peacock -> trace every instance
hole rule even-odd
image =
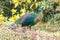
[[[12,25],[17,24],[17,25],[20,24],[22,28],[23,27],[27,27],[27,29],[31,29],[31,25],[32,26],[39,22],[42,18],[43,17],[41,12],[37,13],[33,12],[29,12],[31,13],[27,13],[16,20]]]

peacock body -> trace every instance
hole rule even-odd
[[[17,19],[14,23],[17,24],[21,24],[22,27],[30,26],[31,27],[32,26],[41,20],[42,16],[40,16],[40,13],[36,13],[33,12],[29,13],[28,13],[24,15]]]

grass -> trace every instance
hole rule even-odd
[[[38,40],[42,39],[42,40],[46,39],[46,40],[50,39],[54,40],[55,39],[56,40],[56,36],[55,38],[56,34],[45,32],[47,31],[42,31],[38,29],[37,30],[31,29],[33,30],[24,30],[27,32],[23,32],[23,31],[22,27],[18,27],[14,30],[10,29],[9,30],[7,25],[1,25],[0,28],[0,40],[36,40],[40,39]],[[48,39],[48,37],[49,37],[49,38]]]

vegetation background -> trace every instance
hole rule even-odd
[[[27,34],[26,35],[22,33],[22,28],[21,29],[18,28],[16,29],[17,30],[17,32],[15,32],[12,30],[7,28],[11,26],[8,26],[11,23],[18,19],[18,18],[26,14],[26,13],[28,13],[28,12],[36,12],[37,13],[37,12],[40,12],[43,11],[44,9],[52,9],[52,8],[50,4],[53,4],[55,2],[59,4],[59,6],[58,6],[58,10],[60,10],[60,0],[0,0],[0,32],[2,33],[0,34],[1,35],[0,38],[1,40],[23,40],[26,39],[26,40],[29,40],[29,39],[32,40],[33,38],[31,38],[32,36],[28,33],[31,32],[33,36],[35,36],[33,34],[35,34],[35,31],[33,31],[38,29],[38,31],[44,30],[41,32],[46,33],[46,31],[49,33],[47,35],[52,34],[50,35],[51,40],[53,40],[53,38],[57,38],[57,37],[54,36],[59,36],[59,33],[60,33],[60,13],[54,14],[52,15],[53,18],[52,18],[51,17],[49,18],[49,16],[48,17],[46,17],[46,20],[48,20],[46,23],[45,22],[42,22],[42,20],[31,28],[34,29],[32,32],[28,30],[28,31],[26,32]],[[46,40],[48,40],[48,36],[44,36],[44,37],[47,37],[47,39]],[[51,36],[53,35],[54,37],[52,38]],[[58,37],[58,39],[57,40],[59,40],[60,37]],[[44,34],[41,33],[41,35],[40,36]],[[44,39],[43,36],[42,36],[43,39],[42,40]],[[5,24],[7,24],[6,26]],[[39,27],[41,28],[39,29]],[[20,36],[22,37],[20,38]],[[41,2],[42,2],[42,5]],[[54,15],[54,17],[53,16]],[[3,33],[3,32],[5,32]],[[23,34],[21,35],[21,34]],[[39,9],[40,8],[40,9]],[[43,14],[44,15],[44,14]],[[45,16],[44,17],[45,17]],[[51,19],[50,18],[51,18]],[[20,26],[20,25],[19,25]],[[15,26],[14,26],[15,27]],[[18,27],[18,26],[17,26]],[[20,30],[21,30],[21,31]],[[33,32],[34,32],[34,33]],[[23,36],[22,36],[23,35]],[[2,37],[3,36],[3,37]],[[30,38],[29,37],[30,37]]]

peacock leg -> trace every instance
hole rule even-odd
[[[27,26],[27,29],[30,30],[31,30],[31,26]]]

